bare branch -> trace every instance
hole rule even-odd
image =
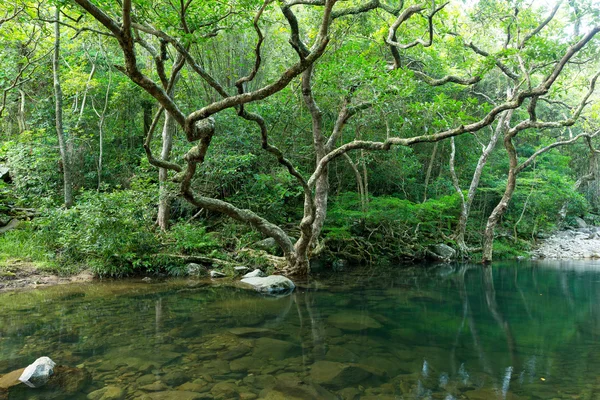
[[[554,148],[571,144],[582,138],[590,139],[596,137],[600,132],[600,131],[597,131],[592,134],[586,133],[580,134],[568,140],[555,142],[543,148],[538,150],[534,153],[525,161],[518,166],[515,171],[516,175],[519,173],[533,163],[534,160],[540,155]]]
[[[548,17],[538,25],[535,29],[525,36],[521,42],[516,48],[521,49],[525,46],[526,42],[536,35],[553,19],[561,5],[563,0],[559,0],[553,9]]]
[[[428,40],[417,39],[410,43],[406,44],[400,44],[394,39],[398,28],[415,14],[424,10],[425,6],[422,4],[413,5],[404,10],[390,27],[388,31],[388,36],[386,39],[386,44],[402,49],[409,49],[418,45],[425,47],[431,46],[433,42],[433,17],[449,3],[447,2],[432,10],[432,12],[427,16],[428,22]]]

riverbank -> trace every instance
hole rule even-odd
[[[587,227],[583,228],[571,229],[557,232],[547,239],[543,241],[539,247],[531,253],[532,260],[539,259],[564,260],[593,259],[600,259],[600,227]]]
[[[40,269],[36,264],[20,261],[16,261],[8,267],[0,267],[0,292],[11,290],[20,289],[36,288],[46,286],[51,286],[63,284],[89,282],[95,278],[92,273],[88,271],[84,271],[71,275],[58,275],[51,270]]]

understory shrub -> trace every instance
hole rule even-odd
[[[437,199],[431,199],[423,203],[414,203],[408,200],[390,196],[371,197],[365,211],[361,210],[360,198],[354,193],[344,193],[333,200],[324,231],[324,237],[329,249],[337,255],[357,261],[371,261],[374,256],[383,256],[399,260],[412,259],[419,256],[428,245],[443,240],[441,232],[449,234],[458,216],[459,200],[457,195],[447,196]]]

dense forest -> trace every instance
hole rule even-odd
[[[0,3],[0,263],[27,262],[68,272],[88,267],[101,276],[152,273],[184,274],[189,261],[229,270],[238,264],[268,266],[290,275],[303,275],[322,268],[340,268],[349,263],[387,265],[429,259],[460,258],[483,262],[525,255],[540,238],[582,219],[592,224],[600,223],[599,147],[600,111],[596,89],[600,68],[600,6],[592,0],[551,1],[500,0],[424,2],[389,0],[55,0],[48,2],[11,0]]]

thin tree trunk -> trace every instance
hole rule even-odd
[[[170,211],[170,203],[169,192],[167,186],[168,174],[168,170],[164,168],[159,168],[159,198],[157,224],[161,230],[165,231],[169,229]],[[176,122],[169,112],[165,113],[165,117],[162,134],[162,143],[161,160],[169,161],[171,152],[174,132],[176,128]]]
[[[365,195],[364,186],[362,176],[358,168],[349,155],[345,152],[344,156],[348,162],[355,175],[356,180],[357,184],[357,189],[359,193],[359,196],[361,204],[361,209],[363,212],[366,210]]]
[[[452,139],[453,152],[451,156],[450,170],[452,175],[453,181],[455,188],[461,197],[461,211],[457,225],[454,234],[454,238],[459,249],[466,252],[468,249],[465,242],[466,228],[472,204],[479,185],[483,170],[487,162],[490,155],[494,149],[501,134],[506,131],[512,118],[513,110],[509,110],[501,115],[498,124],[494,130],[488,144],[483,149],[472,178],[468,193],[466,199],[463,195],[459,185],[458,180],[454,171],[454,144]]]
[[[60,55],[60,12],[58,6],[55,9],[55,16],[54,31],[55,35],[53,59],[52,61],[55,98],[55,116],[56,128],[63,167],[64,191],[64,197],[65,207],[70,208],[73,204],[73,189],[70,157],[64,132],[63,119],[63,96],[60,83],[59,61]]]
[[[507,185],[502,198],[496,206],[488,218],[488,220],[484,234],[484,239],[482,261],[483,264],[491,263],[492,259],[495,228],[499,220],[503,216],[514,193],[516,186],[516,181],[518,161],[516,150],[512,141],[513,136],[509,135],[505,135],[504,144],[509,156],[509,169]]]
[[[435,142],[434,145],[433,149],[426,174],[425,181],[424,196],[423,201],[424,203],[427,199],[427,195],[428,187],[432,171],[433,165],[436,155],[438,147],[439,142]]]
[[[20,89],[19,92],[20,98],[18,116],[17,115],[19,129],[19,133],[22,133],[27,130],[26,113],[26,95],[24,91]]]

